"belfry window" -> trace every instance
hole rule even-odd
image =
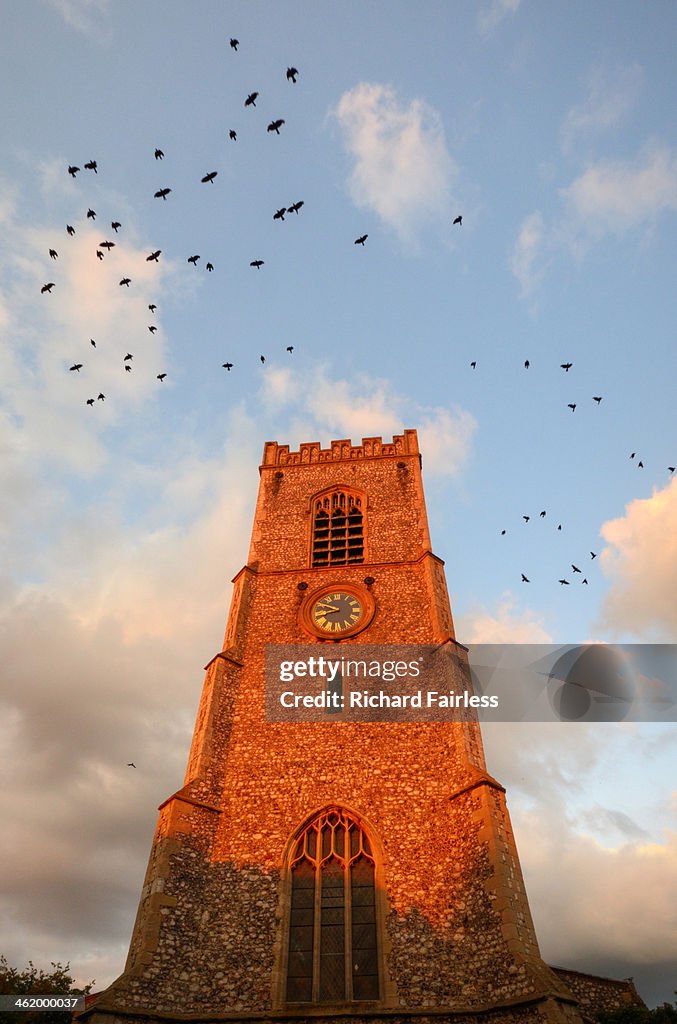
[[[341,490],[335,490],[313,499],[312,567],[333,566],[356,564],[364,562],[364,526],[363,501],[360,496]]]
[[[295,843],[291,858],[291,900],[286,997],[288,1003],[329,1003],[379,999],[375,885],[374,880],[375,863],[371,845],[362,827],[350,814],[339,808],[332,808],[319,814],[305,829]]]

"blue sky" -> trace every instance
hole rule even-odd
[[[1,645],[6,668],[0,740],[10,783],[3,820],[11,820],[2,915],[12,925],[4,947],[15,960],[70,959],[81,976],[109,982],[123,962],[157,806],[181,782],[203,666],[220,641],[232,577],[246,558],[263,441],[323,441],[419,429],[433,547],[444,558],[459,639],[465,642],[676,642],[677,486],[668,468],[677,464],[673,384],[675,376],[674,265],[677,201],[674,50],[677,13],[672,3],[437,3],[245,4],[29,0],[4,6],[0,75],[6,101],[0,113],[0,441]],[[544,954],[553,962],[644,979],[648,998],[672,998],[667,963],[677,948],[677,922],[664,897],[675,882],[674,727],[604,725],[522,731],[505,725],[485,731],[490,767],[505,782]],[[571,885],[601,901],[603,928],[591,921],[546,868],[553,836],[565,854]],[[51,859],[31,853],[47,818]],[[275,210],[301,200],[303,208],[274,222]],[[132,782],[125,773],[128,760],[147,762]],[[585,567],[587,587],[573,579],[571,563]],[[84,843],[93,853],[85,868],[74,854]],[[116,242],[101,261],[95,253],[104,239]],[[265,128],[276,117],[285,121],[278,135]]]

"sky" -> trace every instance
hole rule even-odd
[[[465,643],[677,643],[677,443],[675,405],[674,253],[677,236],[677,123],[675,119],[677,9],[673,3],[507,0],[341,3],[84,0],[3,0],[0,48],[0,391],[0,950],[17,966],[69,961],[75,977],[100,989],[121,973],[160,802],[181,786],[205,664],[220,647],[234,575],[246,561],[263,443],[363,438],[418,428],[433,549],[444,559],[458,639]],[[542,953],[549,963],[634,980],[649,1005],[672,999],[677,983],[677,854],[676,725],[626,723],[487,724],[484,734],[489,769],[505,786]]]

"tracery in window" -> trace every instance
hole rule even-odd
[[[292,876],[286,997],[288,1002],[325,1003],[379,999],[379,992],[375,886],[374,881],[375,863],[371,845],[361,825],[345,810],[333,808],[319,814],[304,830],[294,845],[290,863]]]
[[[344,490],[334,490],[314,498],[313,506],[312,567],[357,564],[364,561],[364,525],[363,500],[360,496]]]

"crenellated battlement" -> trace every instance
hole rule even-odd
[[[420,454],[416,429],[407,429],[400,435],[394,435],[391,442],[384,442],[380,436],[363,438],[361,445],[353,445],[350,439],[331,440],[329,448],[323,449],[320,442],[309,442],[300,444],[298,451],[291,452],[288,445],[282,445],[273,441],[265,443],[261,468],[280,466],[322,463]]]

